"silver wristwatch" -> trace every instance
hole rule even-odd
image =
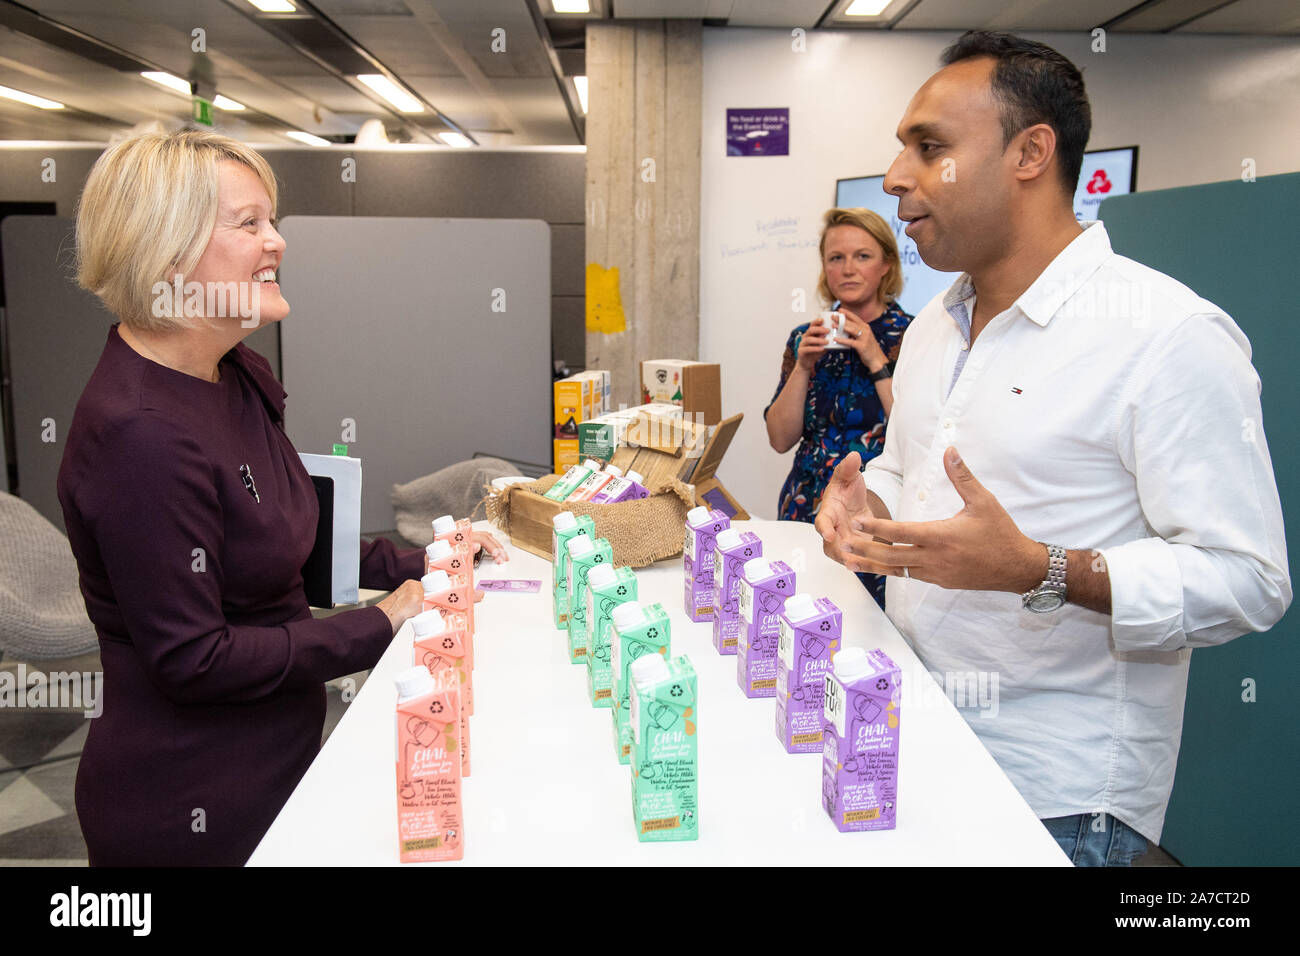
[[[1022,595],[1023,606],[1032,612],[1043,613],[1058,610],[1066,601],[1066,580],[1067,558],[1066,549],[1056,545],[1045,545],[1048,551],[1049,565],[1047,576],[1040,585]]]

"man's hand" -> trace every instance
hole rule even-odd
[[[952,446],[944,454],[945,471],[966,506],[952,518],[926,522],[900,522],[875,518],[869,511],[854,513],[849,520],[849,533],[840,537],[845,566],[855,571],[903,576],[905,567],[909,577],[952,589],[1004,591],[1022,593],[1034,588],[1046,578],[1048,563],[1046,548],[1021,533],[1011,517],[992,494],[978,482]],[[817,529],[822,530],[822,521],[819,516]]]
[[[846,552],[843,547],[844,541],[853,534],[849,522],[852,517],[867,508],[867,491],[861,475],[861,457],[857,452],[853,452],[837,465],[823,495],[815,522],[815,528],[822,537],[824,554],[847,567],[846,558],[852,557],[852,552]]]

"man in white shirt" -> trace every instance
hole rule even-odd
[[[1101,223],[1076,223],[1071,201],[1090,127],[1090,112],[1080,72],[1054,49],[1008,35],[972,32],[945,50],[942,68],[915,94],[897,131],[904,148],[884,179],[926,264],[965,275],[914,318],[898,360],[885,450],[863,471],[855,454],[838,466],[816,520],[828,554],[853,570],[889,574],[885,609],[930,672],[997,675],[998,708],[964,712],[972,728],[1076,864],[1125,865],[1160,836],[1178,753],[1190,651],[1273,626],[1292,601],[1281,515],[1247,338],[1225,313],[1175,280],[1113,253]]]

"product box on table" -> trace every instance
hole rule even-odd
[[[832,668],[825,676],[822,801],[826,811],[841,832],[892,829],[896,826],[901,690],[901,669],[881,650],[864,651],[860,648],[845,648],[832,657]]]
[[[829,670],[832,654],[839,650],[842,631],[842,612],[829,598],[813,599],[810,594],[802,593],[787,599],[779,618],[779,633],[776,696],[776,734],[788,753],[822,753],[825,675]]]
[[[713,554],[717,535],[729,527],[731,521],[725,514],[699,506],[687,513],[684,525],[683,559],[684,611],[691,621],[712,620],[715,604],[714,569]]]
[[[784,562],[753,558],[743,568],[740,589],[740,612],[743,625],[738,636],[737,661],[737,675],[739,686],[748,698],[775,697],[780,614],[786,598],[796,592],[795,572]]]
[[[680,656],[667,661],[650,654],[631,666],[630,710],[633,814],[639,841],[659,842],[697,839],[699,830],[698,765],[697,734],[698,725],[697,676],[688,657]]]
[[[635,573],[628,567],[597,566],[589,573],[587,594],[588,652],[586,656],[589,699],[594,707],[611,707],[613,694],[612,657],[610,634],[612,613],[618,605],[639,599]]]
[[[620,763],[628,763],[630,758],[631,741],[629,668],[633,662],[648,653],[657,653],[665,658],[669,657],[671,644],[669,617],[661,604],[642,605],[637,602],[625,602],[614,609],[611,619],[611,662],[613,682],[613,694],[612,721],[616,754]]]
[[[729,526],[717,535],[714,550],[714,573],[715,607],[713,622],[713,640],[715,648],[721,655],[733,655],[737,653],[739,633],[743,625],[739,612],[739,588],[744,564],[750,559],[762,556],[762,542],[756,534]]]

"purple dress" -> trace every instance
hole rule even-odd
[[[390,619],[375,606],[313,620],[304,594],[301,570],[313,544],[319,509],[311,481],[283,428],[284,391],[264,358],[241,344],[221,358],[219,383],[211,383],[154,363],[132,350],[111,327],[103,354],[77,405],[59,473],[57,488],[87,610],[99,637],[104,676],[103,712],[91,725],[76,777],[76,807],[92,865],[241,865],[247,860],[319,750],[326,706],[323,681],[372,667],[392,640]],[[362,547],[360,586],[389,589],[421,574],[424,554],[380,540]],[[240,466],[251,472],[259,500],[245,487]]]

